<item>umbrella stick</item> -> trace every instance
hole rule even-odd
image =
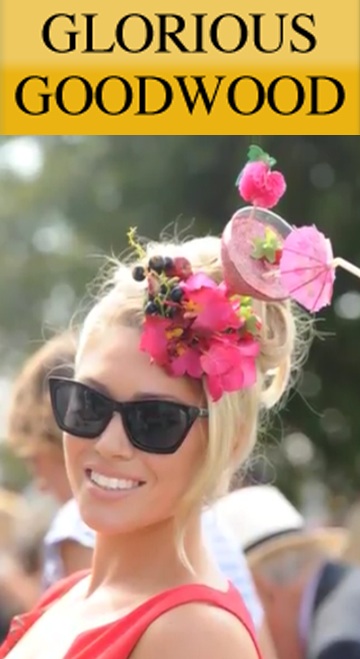
[[[256,209],[255,203],[252,207],[249,217],[249,219],[255,219],[255,215]]]
[[[333,266],[334,268],[338,267],[342,267],[343,269],[360,278],[360,268],[356,266],[344,259],[340,257],[338,257],[333,260]]]

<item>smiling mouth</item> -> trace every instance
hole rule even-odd
[[[93,470],[87,468],[86,474],[91,483],[104,490],[111,491],[128,491],[137,489],[146,483],[142,481],[137,481],[130,479],[108,477]]]

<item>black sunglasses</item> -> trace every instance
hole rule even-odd
[[[52,407],[56,421],[61,430],[78,437],[89,439],[96,439],[105,431],[115,412],[120,414],[127,437],[133,446],[148,453],[167,454],[174,453],[182,444],[196,419],[208,417],[208,410],[175,402],[158,399],[151,399],[127,402],[117,402],[85,384],[68,379],[57,377],[49,377],[49,384]]]

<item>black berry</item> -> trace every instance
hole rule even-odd
[[[159,308],[156,302],[151,301],[147,303],[145,309],[145,314],[148,315],[154,315],[158,313],[159,313]]]
[[[161,284],[160,289],[160,294],[162,295],[166,295],[168,292],[168,288],[166,284]]]
[[[135,266],[132,272],[132,274],[133,278],[137,281],[140,282],[144,280],[146,276],[144,267],[140,266]]]
[[[164,260],[164,269],[166,274],[167,274],[173,269],[174,265],[173,260],[169,257],[165,257]]]
[[[163,257],[159,256],[153,256],[149,261],[148,266],[150,270],[152,270],[158,274],[161,274],[164,270],[164,261]]]
[[[179,287],[174,287],[171,292],[170,297],[172,301],[177,303],[180,302],[183,296],[183,290]]]

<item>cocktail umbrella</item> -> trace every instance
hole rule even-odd
[[[299,228],[294,228],[285,239],[282,248],[282,254],[279,265],[281,283],[289,296],[309,311],[315,312],[330,304],[332,298],[336,267],[341,267],[360,278],[360,269],[343,258],[334,258],[330,240],[314,226],[306,226]]]

